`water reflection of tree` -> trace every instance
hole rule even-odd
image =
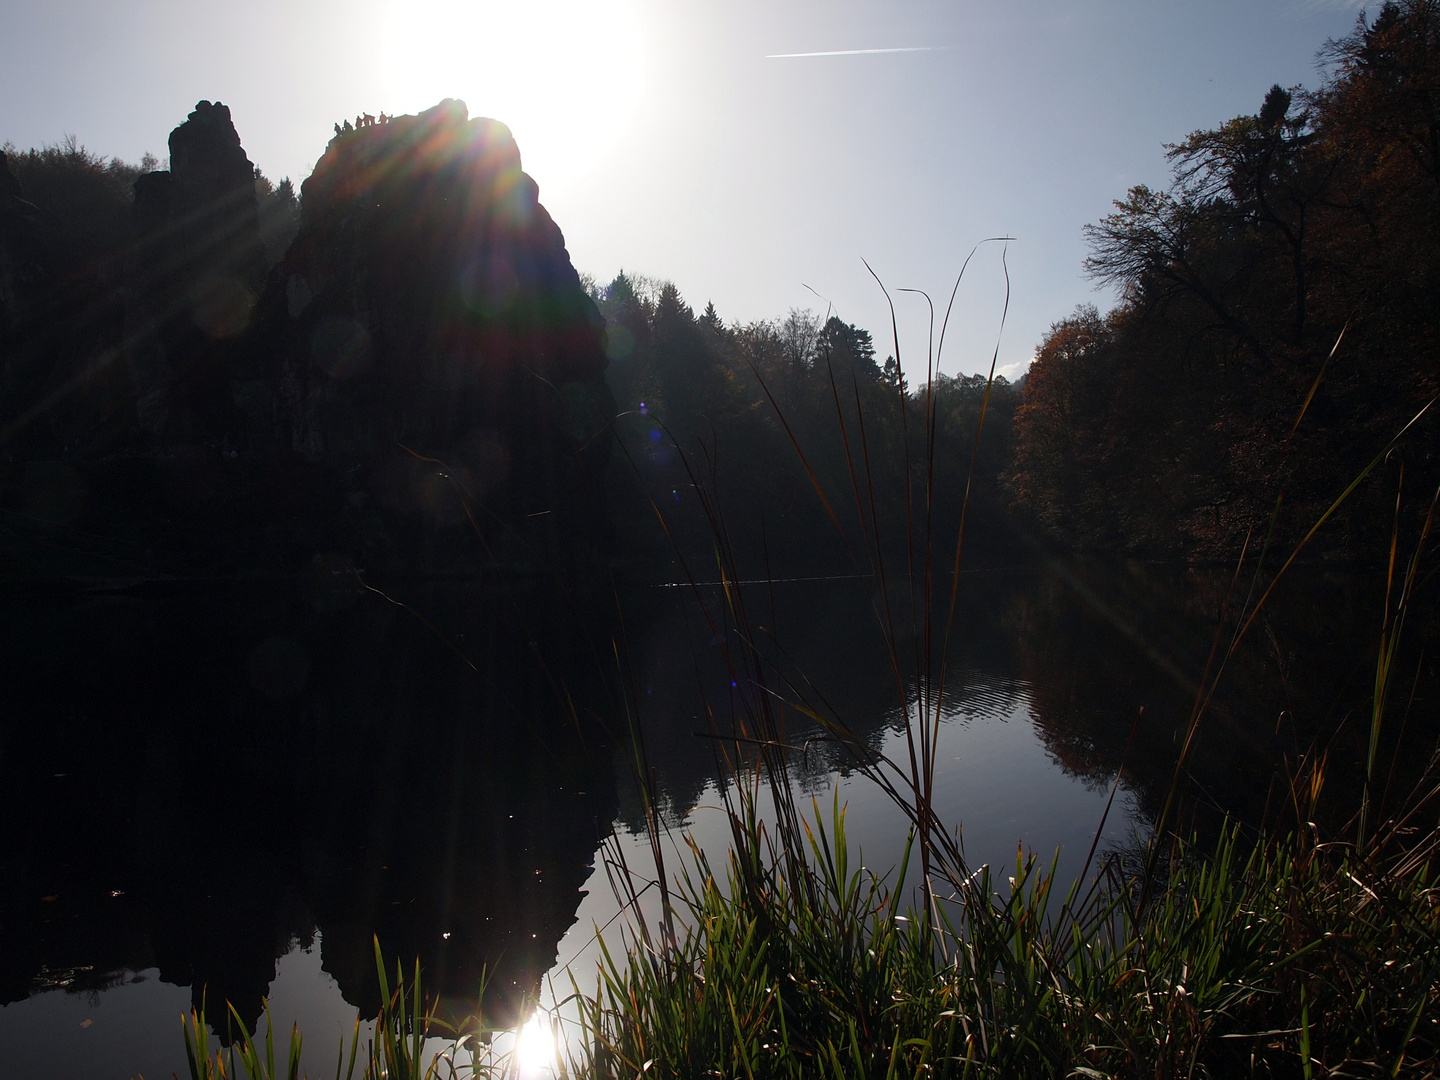
[[[962,576],[949,665],[948,701],[961,712],[972,712],[1001,684],[1026,697],[1037,731],[1060,768],[1090,784],[1108,787],[1121,765],[1143,812],[1155,810],[1172,778],[1179,739],[1191,711],[1232,575],[1229,568],[1043,559],[978,567]],[[1263,815],[1273,780],[1315,739],[1334,744],[1335,784],[1344,784],[1358,754],[1357,732],[1340,723],[1347,710],[1363,705],[1364,673],[1372,583],[1351,572],[1301,569],[1272,599],[1270,608],[1232,659],[1209,707],[1188,768],[1195,805],[1203,814],[1230,813],[1253,821]],[[670,819],[681,821],[716,775],[713,740],[695,737],[708,731],[707,709],[724,730],[742,697],[730,687],[720,648],[688,590],[672,590],[645,606],[632,639],[642,720]],[[874,581],[778,584],[772,614],[769,588],[753,585],[745,595],[755,623],[774,628],[783,649],[766,640],[761,645],[813,704],[824,700],[865,741],[877,749],[894,717],[893,679],[875,627]],[[805,748],[796,769],[820,775],[849,765],[847,754],[798,713],[790,712],[794,745]],[[622,784],[621,817],[635,829],[644,824],[639,799]],[[908,655],[914,643],[902,628],[898,652]]]
[[[1104,784],[1121,766],[1143,809],[1154,812],[1173,777],[1176,757],[1233,574],[1230,568],[1066,560],[1006,594],[1005,639],[1015,641],[1019,669],[1028,684],[1037,727],[1056,760],[1069,772]],[[1311,746],[1330,749],[1328,783],[1338,806],[1353,805],[1363,760],[1365,725],[1348,719],[1367,708],[1378,597],[1383,596],[1383,581],[1343,569],[1312,567],[1295,570],[1227,665],[1218,690],[1208,705],[1187,769],[1188,794],[1201,822],[1225,813],[1251,821],[1279,813],[1283,776]],[[1434,639],[1434,627],[1415,627],[1408,670],[1418,689],[1435,684],[1434,665],[1422,662],[1422,639]],[[1418,723],[1408,731],[1412,747],[1434,738],[1434,729]],[[1408,755],[1391,739],[1381,760],[1398,757],[1403,775]],[[1145,712],[1129,745],[1130,726],[1143,705]]]
[[[882,640],[875,628],[872,580],[860,577],[752,583],[741,589],[756,632],[755,643],[767,660],[765,690],[732,675],[725,655],[743,652],[743,641],[724,620],[725,605],[717,587],[643,589],[633,595],[631,649],[639,715],[669,820],[680,822],[696,805],[707,786],[725,775],[716,754],[744,757],[752,749],[724,737],[744,732],[745,710],[754,707],[757,694],[768,693],[776,705],[803,697],[812,707],[828,706],[861,736],[878,745],[895,698]],[[814,779],[846,764],[846,756],[800,711],[782,706],[790,743],[799,751],[793,757],[797,779]],[[644,816],[633,785],[622,785],[621,818],[631,828],[643,827]]]

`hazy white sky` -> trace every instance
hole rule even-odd
[[[1258,107],[1271,83],[1317,85],[1316,50],[1353,26],[1359,5],[1332,0],[1013,0],[1009,3],[781,0],[536,0],[502,3],[461,0],[253,0],[246,4],[0,0],[0,139],[24,148],[74,135],[92,151],[136,161],[147,150],[164,157],[167,135],[201,97],[229,104],[249,156],[273,179],[306,177],[340,119],[364,112],[410,113],[451,95],[508,124],[579,269],[605,281],[621,268],[673,280],[697,310],[711,299],[727,321],[778,317],[794,306],[825,309],[805,285],[832,301],[839,315],[874,332],[882,356],[891,351],[889,312],[861,257],[892,287],[926,288],[941,306],[968,251],[982,237],[1005,234],[1013,294],[999,361],[1006,374],[1022,371],[1047,326],[1084,302],[1108,303],[1082,276],[1083,224],[1098,219],[1131,184],[1167,180],[1162,144]],[[978,255],[961,287],[941,366],[949,373],[985,370],[995,345],[1005,293],[997,244]],[[927,314],[922,298],[896,295],[905,367],[923,372]],[[773,54],[884,49],[914,50],[786,59]]]

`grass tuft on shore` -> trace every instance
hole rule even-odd
[[[1306,833],[1253,840],[1228,827],[1211,851],[1175,844],[1162,868],[1165,883],[1142,904],[1140,879],[1112,858],[1086,901],[1057,916],[1051,871],[1021,856],[1008,876],[984,866],[926,915],[897,907],[902,889],[851,863],[839,809],[826,830],[809,820],[811,889],[796,890],[759,855],[770,843],[754,822],[719,877],[697,851],[680,897],[687,929],[673,949],[605,958],[599,994],[583,1000],[583,1038],[573,1072],[583,1076],[914,1077],[1422,1076],[1440,1068],[1440,898],[1433,875],[1437,835],[1390,835],[1387,850],[1360,857],[1351,845],[1318,843]]]

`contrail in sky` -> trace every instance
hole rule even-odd
[[[913,47],[860,49],[808,52],[784,54],[769,54],[764,57],[768,59],[781,58],[802,58],[904,53],[948,50],[950,46],[938,46],[936,47]]]

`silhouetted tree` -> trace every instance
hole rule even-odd
[[[255,176],[257,207],[261,236],[269,263],[274,266],[282,259],[286,250],[298,231],[300,223],[299,199],[288,176],[275,186],[256,167]]]
[[[881,541],[890,546],[903,540],[905,519],[905,434],[909,431],[914,461],[923,460],[925,401],[906,395],[878,366],[870,333],[833,316],[823,321],[811,311],[793,309],[782,319],[725,328],[712,303],[698,319],[673,284],[620,274],[606,287],[592,289],[604,314],[613,348],[611,376],[623,414],[617,428],[625,452],[617,457],[617,513],[626,520],[646,520],[645,501],[664,510],[671,539],[708,558],[713,540],[707,510],[719,510],[731,545],[744,559],[811,571],[843,564],[845,546],[834,543],[834,523],[813,488],[817,481],[841,513],[852,552],[862,552],[872,506],[882,520]],[[985,380],[938,378],[931,388],[937,433],[936,485],[930,486],[948,528],[956,527],[972,457]],[[1009,454],[1009,422],[1016,395],[999,379],[978,464],[989,509],[997,508],[996,482]],[[698,479],[714,502],[702,507],[693,484]],[[925,487],[917,470],[911,478],[923,498]],[[915,413],[907,428],[901,410]]]
[[[63,456],[99,444],[113,444],[128,437],[129,423],[117,404],[129,386],[116,348],[122,337],[123,311],[121,288],[125,256],[134,235],[131,214],[133,183],[156,160],[148,155],[140,166],[91,154],[71,136],[59,145],[19,152],[7,143],[1,172],[11,179],[0,192],[0,392],[0,424],[27,414],[37,402],[50,398],[52,405],[9,434],[5,454]]]

